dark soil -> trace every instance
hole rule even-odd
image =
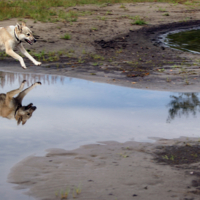
[[[187,144],[184,145],[186,146],[179,146],[173,145],[175,146],[171,146],[159,147],[163,149],[162,150],[161,152],[157,152],[156,155],[155,159],[158,163],[159,162],[171,165],[175,165],[188,164],[200,162],[200,145],[194,145],[194,146]]]

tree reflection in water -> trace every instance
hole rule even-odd
[[[167,119],[168,124],[169,123],[176,117],[180,117],[183,115],[187,116],[188,118],[189,114],[192,114],[194,116],[196,116],[197,112],[199,112],[200,110],[200,103],[198,95],[198,93],[179,93],[178,96],[171,95],[170,98],[172,99],[170,103],[166,106],[169,107],[169,112],[168,110],[169,115]]]

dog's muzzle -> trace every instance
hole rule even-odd
[[[27,39],[24,40],[31,45],[32,45],[32,42]]]
[[[34,39],[34,43],[38,42],[36,41],[38,40]]]

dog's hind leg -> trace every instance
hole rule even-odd
[[[22,53],[28,58],[36,65],[39,66],[37,65],[41,65],[41,62],[36,61],[26,50],[23,46],[22,44],[19,44],[17,47],[21,52]]]
[[[19,93],[20,94],[16,97],[17,101],[18,99],[21,103],[26,94],[32,90],[32,89],[38,85],[41,85],[41,82],[37,82],[31,85],[31,86]]]

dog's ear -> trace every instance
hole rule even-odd
[[[22,119],[22,117],[19,117],[17,121],[17,125],[19,125],[21,123]]]
[[[24,125],[27,121],[28,120],[22,120],[22,125]]]
[[[22,27],[18,22],[16,25],[19,32],[23,31],[22,30]]]
[[[23,21],[22,23],[22,27],[25,27],[26,25]]]

